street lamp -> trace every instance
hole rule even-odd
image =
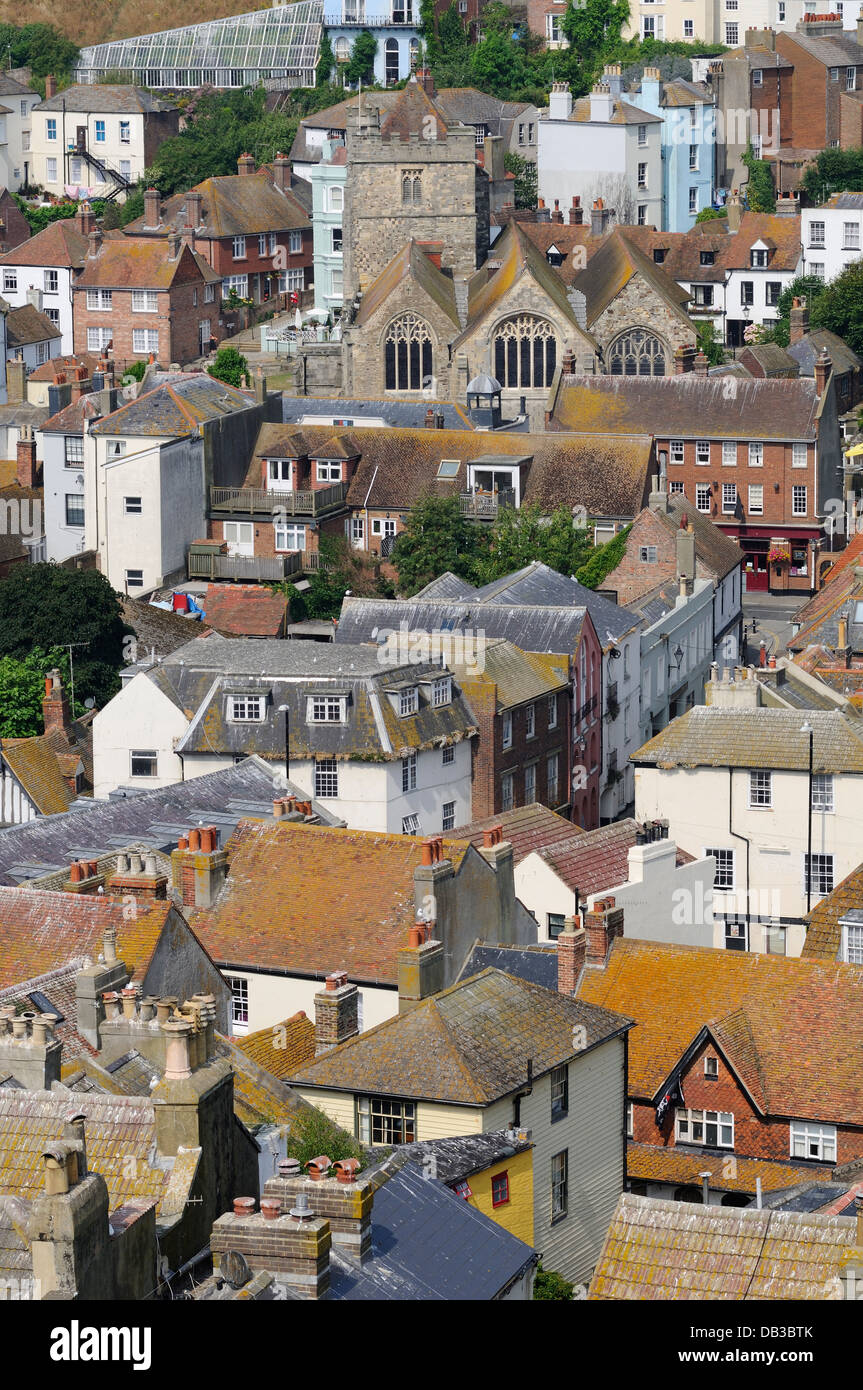
[[[808,776],[808,842],[806,883],[807,901],[807,917],[810,911],[811,901],[812,851],[812,798],[813,776],[813,728],[807,719],[799,732],[808,735],[809,743]]]
[[[288,782],[290,774],[289,749],[289,723],[290,709],[288,704],[284,703],[278,707],[278,713],[284,713],[285,725],[285,773],[286,783]]]

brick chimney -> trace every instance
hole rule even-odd
[[[215,826],[192,829],[188,835],[180,838],[177,849],[171,855],[173,885],[180,893],[183,906],[210,907],[215,902],[227,874],[227,853],[218,849],[218,832]]]
[[[296,1208],[298,1198],[303,1197],[315,1213],[330,1222],[332,1243],[352,1264],[362,1266],[372,1255],[372,1211],[377,1183],[358,1173],[358,1159],[339,1160],[332,1164],[325,1155],[316,1161],[325,1170],[318,1178],[312,1177],[312,1167],[308,1164],[309,1176],[302,1176],[295,1161],[287,1160],[279,1164],[279,1176],[274,1176],[265,1182],[262,1193],[262,1205],[275,1201],[282,1217],[289,1216],[292,1208]]]
[[[252,176],[255,172],[255,162],[253,157],[248,153],[242,153],[237,160],[238,175],[243,176]]]
[[[32,426],[23,423],[20,428],[19,436],[16,447],[16,480],[21,487],[31,489],[37,486],[39,468],[36,457],[36,440]]]
[[[430,939],[431,924],[419,920],[410,931],[407,944],[397,952],[399,1012],[406,1013],[417,1007],[423,1000],[440,991],[444,986],[444,950],[442,941]]]
[[[832,372],[833,363],[825,346],[814,363],[814,375],[816,392],[819,398],[823,396]]]
[[[590,212],[591,226],[591,236],[597,238],[603,236],[608,228],[611,216],[611,211],[605,207],[604,201],[601,197],[596,199]]]
[[[45,100],[53,98],[57,93],[57,86],[56,77],[52,74],[45,76]]]
[[[117,855],[116,871],[107,881],[107,888],[112,895],[125,898],[130,896],[148,903],[166,899],[168,879],[167,875],[160,873],[155,854],[132,851],[128,855],[122,852]]]
[[[250,1208],[239,1199],[235,1199],[234,1210],[219,1217],[213,1225],[209,1243],[213,1259],[214,1274],[218,1277],[224,1256],[233,1251],[241,1253],[252,1271],[267,1271],[301,1298],[315,1300],[327,1298],[330,1284],[331,1227],[329,1221],[317,1215],[304,1191],[297,1196],[287,1214],[274,1218],[268,1199],[266,1208],[255,1213],[253,1199]]]
[[[75,225],[76,229],[81,236],[89,237],[90,233],[96,229],[96,219],[95,214],[89,201],[84,200],[79,206],[75,216]]]
[[[561,224],[564,222],[563,212],[560,209],[559,199],[554,199],[554,207],[551,214],[551,219],[552,223]]]
[[[316,1057],[331,1050],[359,1033],[358,1016],[358,1006],[359,998],[357,986],[348,982],[347,973],[342,971],[329,974],[325,981],[325,989],[314,995]]]
[[[193,230],[197,228],[201,225],[202,212],[202,195],[199,190],[191,189],[186,195],[186,224],[189,229]]]
[[[708,375],[709,363],[708,359],[704,353],[699,351],[695,354],[693,362],[693,370],[696,377],[703,379],[707,379]]]
[[[585,961],[586,951],[586,931],[577,918],[567,917],[564,924],[564,929],[557,938],[558,991],[571,996],[575,991]]]
[[[68,736],[71,725],[71,717],[68,696],[63,686],[60,672],[55,668],[47,673],[45,679],[45,691],[42,703],[44,730],[46,734],[56,730]]]
[[[426,66],[417,68],[415,75],[417,82],[429,97],[433,99],[436,95],[436,89],[434,80],[431,69]]]
[[[806,297],[793,297],[789,318],[789,345],[797,344],[809,331],[809,311]]]
[[[291,167],[289,159],[283,153],[279,152],[274,157],[272,166],[274,186],[280,191],[285,192],[291,188]]]
[[[168,260],[176,260],[180,254],[182,244],[182,239],[180,235],[176,230],[172,230],[168,236]]]
[[[94,258],[98,257],[101,247],[102,239],[101,234],[97,227],[90,231],[88,238],[89,243],[88,252],[88,258]]]
[[[622,908],[617,908],[613,896],[603,899],[599,899],[584,913],[584,929],[586,937],[586,947],[585,962],[587,966],[604,966],[613,938],[624,935],[624,912]]]
[[[583,225],[583,209],[581,208],[579,195],[573,195],[572,200],[572,205],[568,214],[569,225]]]
[[[674,374],[677,375],[688,373],[693,371],[696,350],[694,346],[690,345],[681,345],[675,350],[674,357]]]
[[[157,189],[150,187],[144,192],[144,208],[145,206],[143,225],[144,229],[154,229],[159,227],[161,223],[161,198]]]

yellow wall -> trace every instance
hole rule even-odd
[[[529,1245],[533,1245],[533,1149],[528,1149],[470,1176],[467,1180],[473,1194],[468,1203]],[[496,1207],[492,1206],[492,1177],[505,1171],[509,1174],[509,1202]]]

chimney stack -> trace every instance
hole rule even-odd
[[[60,671],[54,667],[45,677],[45,691],[42,703],[44,730],[46,734],[57,730],[68,736],[71,724],[71,717],[68,697],[62,682]]]
[[[408,943],[397,952],[399,1012],[404,1014],[417,1007],[423,1000],[440,991],[444,984],[444,950],[442,941],[429,939],[428,933],[433,925],[419,920],[409,933]]]
[[[280,192],[287,192],[291,186],[291,167],[289,159],[283,153],[278,152],[273,159],[273,177],[274,185]]]
[[[45,99],[48,100],[57,95],[57,86],[56,77],[52,74],[45,76]]]
[[[696,572],[696,552],[694,531],[690,525],[686,526],[681,525],[676,534],[676,577],[681,595],[688,598],[693,592],[694,583]]]
[[[242,153],[237,160],[238,175],[245,177],[255,174],[255,162],[253,157],[248,153]]]
[[[590,966],[603,966],[614,938],[624,934],[624,912],[622,908],[617,908],[613,896],[603,899],[598,899],[584,915],[584,928],[586,939],[585,965]]]
[[[579,195],[573,195],[572,200],[572,205],[568,214],[569,225],[583,225],[583,209],[581,208]]]
[[[708,359],[703,352],[699,351],[694,355],[693,368],[695,376],[702,379],[707,379],[709,364]]]
[[[157,189],[150,187],[144,192],[144,202],[145,208],[143,225],[144,229],[157,229],[161,223],[161,202],[160,195]]]
[[[58,1020],[54,1013],[41,1014],[31,1011],[16,1016],[13,1008],[5,1008],[0,1011],[0,1074],[11,1076],[24,1089],[34,1091],[50,1090],[54,1082],[60,1082],[62,1042],[54,1036],[54,1026]]]
[[[26,391],[26,380],[27,376],[26,365],[22,356],[9,360],[6,365],[7,381],[7,404],[23,403],[27,398]]]
[[[89,241],[88,254],[89,259],[98,257],[101,247],[102,238],[99,229],[95,228],[89,233],[88,240]]]
[[[275,1219],[267,1211],[255,1212],[253,1200],[251,1210],[244,1210],[241,1203],[235,1199],[234,1210],[219,1217],[213,1225],[209,1243],[213,1258],[214,1273],[218,1275],[224,1258],[230,1251],[242,1254],[252,1271],[267,1271],[300,1298],[314,1300],[327,1298],[330,1284],[330,1255],[332,1240],[330,1222],[316,1215],[305,1192],[300,1192],[287,1212]]]
[[[21,424],[16,448],[17,465],[16,470],[16,481],[22,488],[33,489],[37,486],[39,468],[36,457],[36,438],[31,425]]]
[[[176,260],[180,253],[182,243],[182,239],[180,235],[176,230],[172,230],[168,236],[168,259],[172,260]]]
[[[96,230],[96,219],[95,214],[89,201],[85,200],[79,206],[75,216],[75,223],[76,229],[81,236],[88,237],[92,231]]]
[[[325,981],[325,989],[314,995],[316,1057],[331,1050],[359,1033],[358,1016],[359,996],[357,986],[348,982],[347,972],[342,971],[329,974]]]
[[[189,229],[193,231],[201,225],[202,215],[202,196],[201,192],[195,189],[190,189],[186,196],[186,224]]]
[[[591,236],[595,238],[602,237],[606,232],[610,223],[611,211],[605,205],[604,201],[601,197],[596,199],[590,212],[591,226]]]
[[[808,332],[809,326],[809,312],[806,296],[798,297],[794,296],[789,318],[789,345],[797,344]]]
[[[429,97],[433,99],[436,95],[436,88],[431,68],[424,66],[416,70],[416,78],[417,82]]]
[[[824,394],[832,371],[833,363],[825,346],[816,360],[814,367],[814,376],[817,396],[821,398]]]
[[[558,991],[567,995],[574,995],[586,956],[586,932],[580,921],[574,917],[566,917],[564,924],[564,929],[557,939],[557,957]]]
[[[218,849],[218,832],[216,826],[193,828],[187,836],[182,837],[177,849],[171,853],[173,886],[179,891],[183,906],[209,907],[213,905],[227,876],[228,867],[226,851]]]
[[[735,233],[739,230],[743,211],[743,206],[738,190],[735,188],[725,201],[725,210],[729,233]]]

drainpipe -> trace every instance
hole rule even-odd
[[[729,822],[728,827],[729,835],[740,840],[743,840],[746,846],[746,909],[745,913],[747,949],[750,949],[749,935],[750,931],[750,840],[745,836],[732,830],[732,813],[733,767],[729,766]]]

